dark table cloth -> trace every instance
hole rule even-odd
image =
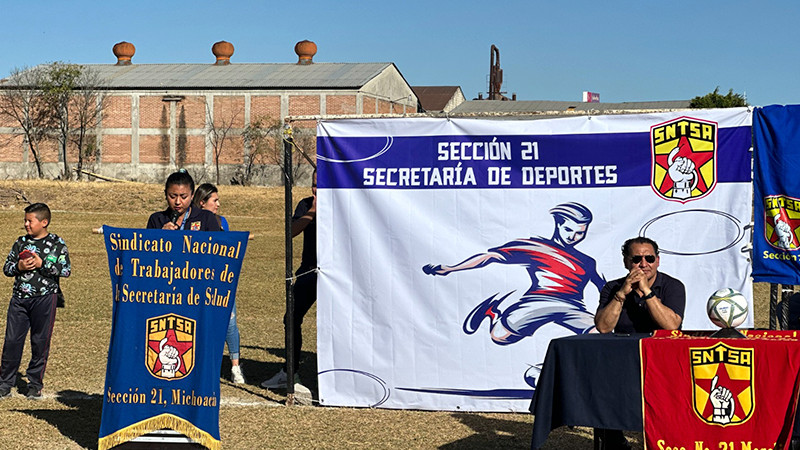
[[[639,340],[650,335],[642,334],[625,336],[613,334],[590,334],[573,336],[551,340],[530,408],[535,417],[531,448],[537,449],[545,442],[551,430],[566,425],[628,430],[642,430],[642,402]]]

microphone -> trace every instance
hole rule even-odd
[[[180,213],[176,211],[172,210],[170,220],[173,224],[177,224],[177,222],[180,216]]]

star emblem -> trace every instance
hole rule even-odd
[[[713,164],[714,152],[707,151],[703,152],[698,152],[694,151],[688,138],[684,136],[680,138],[678,145],[678,151],[675,157],[686,157],[695,163],[695,173],[698,181],[696,189],[705,192],[709,189],[706,181],[702,175],[702,168],[707,164]],[[667,175],[669,167],[669,154],[655,155],[655,163],[663,168],[665,175],[659,190],[663,195],[672,189],[674,184],[672,179]]]
[[[182,376],[186,375],[187,366],[183,358],[186,352],[193,348],[193,342],[189,341],[182,341],[178,340],[174,329],[170,329],[166,331],[166,336],[167,340],[165,345],[170,345],[178,350],[178,356],[181,360],[181,364],[178,372]],[[149,348],[157,354],[161,351],[160,344],[162,340],[148,340]],[[161,361],[157,358],[156,358],[153,370],[154,373],[158,373],[162,367]]]
[[[797,232],[800,227],[800,218],[790,218],[786,210],[780,209],[776,213],[781,216],[779,218],[790,226],[792,231],[791,237],[792,241],[790,244],[790,249],[794,249],[798,248],[797,237]],[[765,220],[768,227],[768,241],[775,246],[778,246],[779,237],[775,227],[775,217],[768,214]]]
[[[744,408],[739,396],[748,389],[752,389],[750,379],[745,380],[732,378],[728,372],[726,364],[718,363],[716,369],[715,376],[718,377],[717,386],[721,386],[731,391],[732,397],[735,407],[734,414],[734,418],[741,420],[745,418],[749,413]],[[700,379],[694,380],[697,386],[710,396],[713,376],[711,379]],[[707,400],[702,413],[703,417],[711,417],[713,413],[713,406],[710,400]],[[752,397],[751,391],[749,396]]]

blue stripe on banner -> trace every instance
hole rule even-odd
[[[534,389],[494,389],[484,390],[456,389],[442,388],[438,389],[432,388],[405,388],[399,387],[395,389],[402,391],[426,393],[445,395],[451,395],[471,397],[478,397],[490,399],[530,400],[534,393]]]
[[[579,134],[563,135],[516,136],[321,137],[316,141],[319,168],[318,183],[320,188],[415,189],[488,188],[565,188],[649,186],[652,175],[652,150],[649,132],[632,133]],[[717,156],[717,181],[722,182],[750,182],[750,126],[719,129]]]

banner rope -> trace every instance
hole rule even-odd
[[[316,267],[310,270],[293,276],[285,279],[284,281],[295,281],[296,279],[311,273],[315,272],[319,273],[320,271],[318,267]]]

